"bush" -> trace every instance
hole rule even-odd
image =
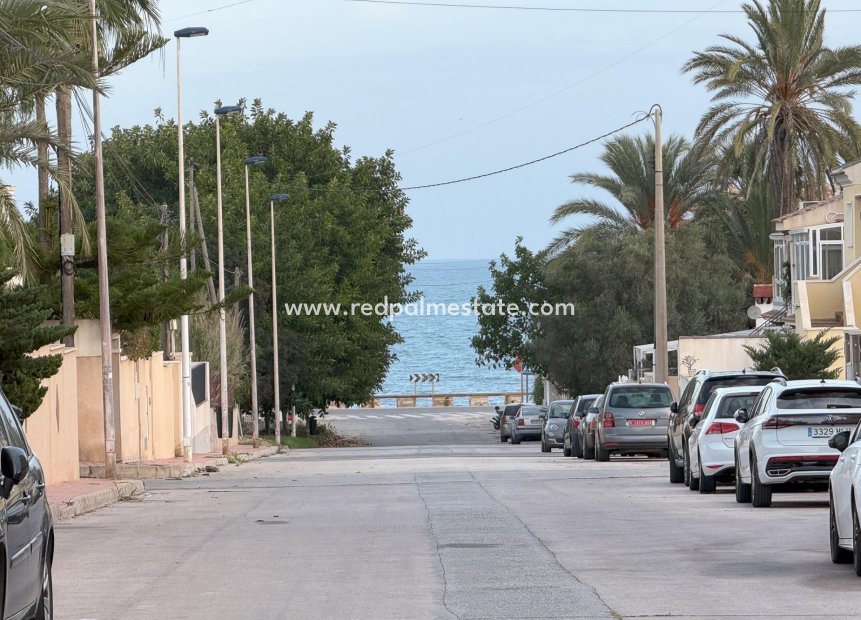
[[[743,347],[752,360],[757,370],[769,370],[775,367],[780,368],[787,379],[836,379],[841,374],[839,369],[830,369],[840,356],[840,352],[832,347],[840,340],[840,336],[827,337],[828,330],[824,330],[811,339],[802,340],[800,335],[794,331],[770,332],[766,334],[766,342],[760,349],[747,345]]]

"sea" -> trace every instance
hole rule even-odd
[[[418,302],[410,309],[404,308],[404,313],[391,318],[393,325],[405,341],[395,346],[393,351],[397,358],[390,367],[382,389],[382,394],[414,394],[431,394],[431,382],[411,383],[410,376],[414,374],[439,374],[439,382],[432,385],[435,393],[520,392],[521,381],[519,372],[476,365],[476,355],[469,342],[478,330],[477,316],[472,312],[439,313],[428,309],[428,304],[469,305],[479,285],[490,286],[489,260],[426,260],[408,269],[415,279],[409,290],[422,292],[423,304]],[[431,399],[418,399],[417,406],[431,406]],[[467,399],[455,399],[455,405],[467,404]],[[502,398],[490,399],[491,404],[502,404]],[[384,401],[382,406],[394,406],[394,401]]]

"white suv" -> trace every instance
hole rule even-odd
[[[773,486],[790,482],[826,483],[839,455],[838,451],[828,446],[828,440],[841,431],[853,430],[861,418],[861,385],[855,382],[832,380],[805,380],[787,381],[778,378],[765,387],[750,412],[739,410],[735,419],[745,425],[735,439],[736,501],[740,503],[752,502],[755,507],[771,506]]]

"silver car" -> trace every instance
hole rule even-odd
[[[500,441],[506,443],[511,437],[511,421],[517,414],[521,406],[521,403],[507,404],[501,412],[499,421]]]
[[[595,459],[599,461],[608,461],[611,453],[626,455],[633,454],[666,455],[668,448],[667,432],[670,413],[670,404],[674,400],[668,385],[654,383],[646,384],[614,383],[609,386],[605,393],[601,412],[598,416],[595,437]]]
[[[563,435],[563,455],[567,457],[575,457],[582,458],[582,448],[581,427],[583,427],[589,410],[595,401],[600,395],[591,394],[593,395],[581,395],[577,397],[572,406],[569,413],[569,418],[565,427]]]
[[[548,414],[541,435],[541,452],[551,452],[553,447],[563,448],[563,435],[574,400],[559,400],[551,402]]]
[[[516,416],[510,419],[509,424],[509,432],[512,444],[519,444],[524,438],[540,439],[543,427],[548,411],[548,407],[528,404],[522,404],[519,409]]]

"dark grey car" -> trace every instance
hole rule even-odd
[[[45,494],[45,479],[40,463],[29,447],[14,409],[0,389],[0,470],[2,474],[0,485],[0,573],[0,588],[2,592],[2,617],[6,620],[33,618],[40,620],[53,617],[53,596],[51,574],[54,537],[53,525]]]
[[[600,395],[596,394],[582,395],[577,397],[571,407],[563,435],[563,455],[581,457],[581,428],[591,406]]]
[[[673,399],[670,388],[664,384],[640,384],[614,383],[607,387],[601,413],[598,417],[595,438],[595,459],[599,461],[608,461],[611,453],[618,454],[645,454],[666,456],[668,448],[667,431],[670,413],[670,405]]]
[[[551,452],[553,447],[563,447],[562,439],[571,409],[574,402],[573,400],[559,400],[551,402],[548,414],[543,427],[541,437],[541,448],[542,452]]]
[[[602,393],[588,408],[586,414],[579,425],[580,435],[580,448],[579,455],[586,460],[590,460],[594,458],[595,433],[597,429],[597,420],[601,413],[601,409],[603,405],[604,397]]]

